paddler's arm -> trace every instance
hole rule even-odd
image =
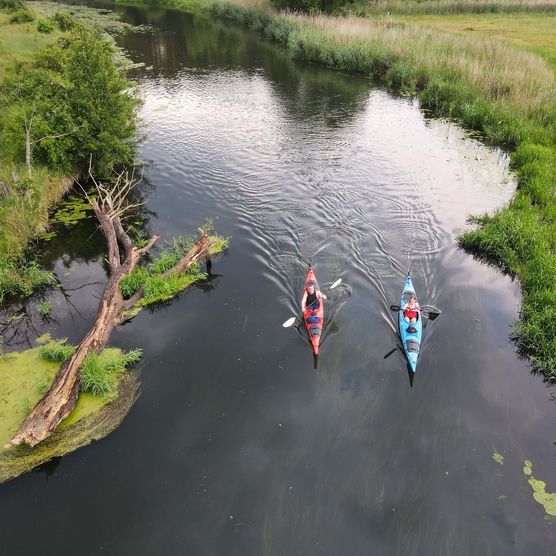
[[[327,299],[326,295],[324,294],[319,290],[317,293],[317,297],[321,299]]]
[[[304,312],[305,312],[306,309],[305,306],[307,298],[307,292],[305,291],[302,299],[301,306],[301,311]]]

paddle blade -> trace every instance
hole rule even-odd
[[[438,312],[427,312],[428,319],[432,321],[433,321],[442,313]]]
[[[291,327],[295,322],[296,321],[296,317],[292,317],[285,322],[281,325],[285,328]]]
[[[329,289],[331,290],[338,286],[342,281],[342,279],[340,278],[334,282],[330,287]]]
[[[390,310],[394,311],[398,311],[400,310],[400,306],[398,305],[390,305]]]
[[[393,349],[385,355],[384,355],[383,359],[385,359],[385,360],[391,356],[392,354],[398,350],[397,346],[396,348]]]

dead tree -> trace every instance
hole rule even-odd
[[[128,194],[138,181],[126,172],[122,172],[115,181],[114,185],[108,187],[95,180],[89,168],[89,175],[96,188],[96,197],[88,197],[107,242],[110,276],[101,299],[94,324],[70,358],[64,362],[54,378],[52,385],[24,421],[15,435],[5,447],[24,443],[33,446],[50,436],[57,426],[71,411],[75,405],[79,393],[80,369],[87,355],[93,352],[99,353],[107,343],[113,328],[126,321],[125,311],[142,298],[143,292],[136,293],[131,300],[123,300],[120,284],[122,278],[133,270],[141,258],[154,244],[159,236],[152,236],[145,246],[140,248],[135,246],[122,224],[121,218],[124,213],[137,206],[127,201]],[[166,273],[183,272],[208,252],[214,241],[202,230],[200,239],[175,267]]]

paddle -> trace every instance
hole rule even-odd
[[[441,313],[442,315],[441,311],[437,310],[429,310],[421,308],[420,312],[428,317],[428,319],[432,321],[436,319]],[[400,311],[401,309],[399,305],[391,305],[389,310],[396,311]]]
[[[297,319],[304,312],[301,312],[297,314],[297,315],[290,318],[281,325],[285,328],[290,327],[294,324]],[[331,290],[338,286],[342,281],[342,279],[340,278],[334,282],[328,289]],[[309,308],[314,302],[313,302],[306,308]]]

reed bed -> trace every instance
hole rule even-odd
[[[368,0],[361,2],[356,2],[355,9],[361,14],[381,14],[430,15],[434,14],[445,15],[470,14],[501,13],[556,13],[556,2],[552,0]]]

